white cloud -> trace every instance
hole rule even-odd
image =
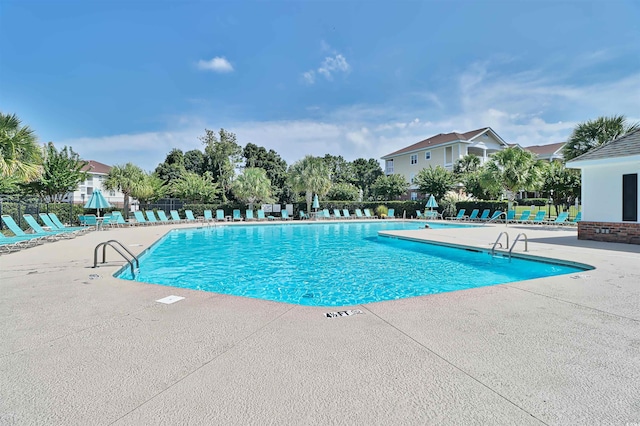
[[[310,118],[294,120],[262,121],[240,121],[233,123],[223,123],[222,127],[237,134],[238,140],[242,145],[251,142],[276,151],[290,164],[308,155],[322,156],[326,154],[341,155],[349,161],[359,158],[377,158],[439,133],[460,132],[490,126],[509,143],[518,143],[525,146],[558,142],[566,139],[577,122],[595,118],[601,115],[626,114],[631,122],[639,120],[636,111],[640,111],[640,98],[632,95],[640,85],[640,73],[629,75],[621,79],[580,86],[564,83],[555,76],[547,77],[535,71],[502,76],[481,64],[475,64],[457,79],[457,89],[446,93],[409,93],[403,98],[378,104],[353,104],[335,108],[327,112],[326,107],[309,106],[306,110]],[[148,170],[153,170],[173,147],[184,150],[203,149],[198,138],[205,128],[218,129],[221,123],[214,123],[195,114],[171,118],[171,123],[179,128],[147,133],[67,140],[60,143],[72,146],[84,158],[111,164],[133,162]]]
[[[207,71],[211,71],[219,73],[228,73],[234,71],[234,69],[230,62],[224,57],[215,57],[210,60],[199,60],[197,65],[198,69]]]
[[[338,54],[333,57],[326,57],[322,63],[321,67],[318,69],[318,73],[324,75],[327,80],[332,80],[332,74],[338,72],[348,73],[351,68],[347,62],[345,56]]]
[[[351,72],[351,66],[343,55],[334,52],[334,55],[325,57],[320,66],[315,70],[308,70],[302,74],[303,80],[308,84],[314,84],[316,80],[316,73],[324,76],[327,81],[332,81],[335,74],[340,73],[345,74]],[[328,50],[331,48],[323,40],[322,45],[322,50]]]
[[[304,72],[302,76],[306,83],[310,84],[314,84],[315,82],[315,73],[312,69],[311,71]]]

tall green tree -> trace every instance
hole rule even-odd
[[[497,185],[486,185],[485,182],[492,179],[487,173],[484,167],[480,167],[479,169],[473,172],[464,173],[458,177],[460,183],[462,183],[467,194],[479,200],[489,200],[496,199],[503,190]]]
[[[264,169],[256,167],[249,167],[244,169],[243,173],[239,175],[233,183],[232,190],[237,199],[247,202],[251,210],[254,203],[270,203],[273,201],[272,194],[272,188],[271,183]]]
[[[183,152],[179,149],[173,148],[167,156],[164,162],[158,165],[155,170],[157,177],[167,184],[171,184],[175,180],[181,177],[186,172],[184,156]]]
[[[186,171],[195,173],[200,175],[204,173],[204,156],[203,152],[197,149],[193,149],[184,153],[184,166]]]
[[[400,174],[392,174],[387,176],[383,175],[378,177],[371,187],[373,194],[382,200],[396,200],[400,195],[405,194],[408,190],[410,185],[406,180],[404,176]]]
[[[546,164],[543,170],[543,176],[544,182],[543,187],[551,196],[552,200],[557,212],[560,205],[570,206],[581,194],[581,175],[580,170],[566,168],[562,162],[556,161]]]
[[[352,167],[352,183],[362,190],[365,198],[368,198],[371,194],[371,187],[378,177],[384,175],[382,168],[378,160],[371,158],[370,159],[358,158],[351,163]]]
[[[440,201],[453,186],[455,181],[454,176],[452,172],[439,165],[435,167],[424,168],[418,172],[414,179],[414,185],[415,183],[421,193],[433,195],[436,201]]]
[[[214,131],[205,128],[205,135],[199,138],[205,146],[204,155],[204,170],[209,171],[222,190],[222,196],[223,202],[227,202],[227,195],[229,195],[236,168],[240,164],[242,156],[242,148],[237,142],[236,135],[221,128],[217,136]]]
[[[516,193],[522,190],[527,191],[534,191],[540,188],[542,184],[542,163],[537,160],[536,154],[518,147],[509,147],[492,155],[489,161],[485,164],[483,176],[483,184],[488,187],[500,188],[506,196],[508,200],[508,208],[512,209]]]
[[[271,183],[273,195],[278,198],[280,202],[284,202],[286,197],[284,195],[287,177],[287,164],[285,160],[281,158],[277,152],[271,149],[267,151],[264,147],[258,146],[252,143],[248,143],[243,150],[243,156],[245,159],[245,167],[252,168],[256,167],[265,170],[266,175]]]
[[[131,195],[142,203],[149,203],[154,202],[164,197],[168,191],[169,185],[155,173],[147,174],[145,172],[144,178],[134,189]]]
[[[21,182],[26,182],[35,179],[40,175],[42,161],[41,154],[41,150],[37,142],[37,138],[33,130],[27,126],[23,126],[20,120],[15,114],[9,115],[0,112],[0,178],[6,178],[11,177]]]
[[[332,200],[349,201],[358,201],[360,189],[354,185],[350,183],[333,183],[330,190],[327,194],[328,199]]]
[[[173,195],[181,199],[194,203],[210,203],[216,200],[220,192],[219,186],[213,179],[211,172],[205,172],[203,176],[191,172],[187,172],[180,178],[173,182],[171,190]]]
[[[341,156],[334,156],[327,153],[323,158],[331,174],[333,184],[341,183],[345,183],[352,182],[353,178],[353,167],[351,163],[347,161]]]
[[[139,167],[132,163],[127,163],[124,165],[117,165],[112,167],[107,177],[103,183],[104,188],[108,190],[117,190],[123,193],[124,197],[124,210],[127,215],[129,211],[130,197],[140,185],[144,182],[145,176],[145,172]]]
[[[463,157],[456,160],[453,167],[453,171],[454,175],[458,176],[477,171],[480,167],[480,158],[477,156],[472,154],[468,154]]]
[[[55,148],[54,143],[48,142],[42,149],[44,161],[41,176],[25,185],[28,191],[37,195],[43,200],[50,202],[62,202],[67,193],[72,192],[77,188],[80,183],[86,180],[88,173],[82,170],[89,162],[81,160],[79,155],[70,147],[66,146],[59,151]]]
[[[575,127],[569,139],[563,149],[563,154],[566,162],[625,134],[640,128],[640,123],[628,123],[624,115],[616,115],[609,117],[600,117],[596,119],[580,123]]]
[[[291,166],[289,170],[289,174],[291,181],[291,185],[297,192],[305,192],[305,196],[307,204],[307,211],[311,210],[312,198],[315,193],[321,196],[326,195],[331,188],[331,178],[329,169],[323,159],[321,158],[308,155]]]

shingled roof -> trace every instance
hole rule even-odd
[[[553,154],[560,150],[565,144],[565,142],[558,142],[560,143],[555,143],[543,145],[536,145],[524,147],[525,149],[534,153],[540,156],[548,156]]]
[[[464,133],[459,133],[455,132],[443,134],[442,133],[431,137],[399,150],[386,155],[382,157],[384,159],[393,156],[432,147],[458,141],[468,141],[490,129],[489,127],[474,130]]]
[[[112,167],[102,163],[92,160],[88,160],[88,163],[82,170],[87,172],[99,174],[108,174]]]
[[[623,157],[636,156],[640,155],[640,129],[636,130],[604,144],[588,152],[569,161],[568,164],[589,161]]]

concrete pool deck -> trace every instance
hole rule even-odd
[[[489,225],[471,229],[417,229],[413,231],[394,231],[394,235],[490,249],[500,231],[527,233],[530,254],[594,265],[596,269],[579,273],[448,293],[357,306],[364,314],[326,319],[324,313],[341,309],[302,306],[119,280],[110,276],[124,264],[113,251],[108,251],[107,264],[92,270],[94,246],[113,238],[138,254],[173,227],[163,226],[111,229],[0,256],[0,424],[105,424],[128,425],[153,424],[473,424],[640,424],[640,246],[577,240],[575,228]],[[155,301],[172,294],[186,299],[167,306]],[[524,251],[519,242],[514,251]]]

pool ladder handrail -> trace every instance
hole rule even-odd
[[[528,238],[526,234],[524,233],[519,233],[514,240],[513,244],[510,249],[508,255],[511,260],[512,252],[516,244],[519,240],[521,236],[524,236],[525,248],[524,252],[528,252]]]
[[[506,237],[506,246],[509,247],[509,235],[506,231],[502,231],[498,236],[492,247],[491,252],[492,255],[496,254],[495,253],[495,247],[499,244],[500,244],[500,248],[504,248],[500,240],[503,235]]]
[[[132,252],[122,245],[119,241],[115,240],[108,240],[108,241],[100,243],[95,247],[94,252],[94,263],[93,268],[97,268],[97,261],[98,251],[101,246],[103,249],[102,264],[106,263],[106,247],[109,246],[111,247],[118,253],[129,263],[131,270],[132,275],[136,274],[135,273],[134,266],[135,261],[135,268],[139,270],[139,260]],[[127,257],[117,246],[118,246],[124,250],[131,258]],[[114,243],[118,245],[114,245]]]

